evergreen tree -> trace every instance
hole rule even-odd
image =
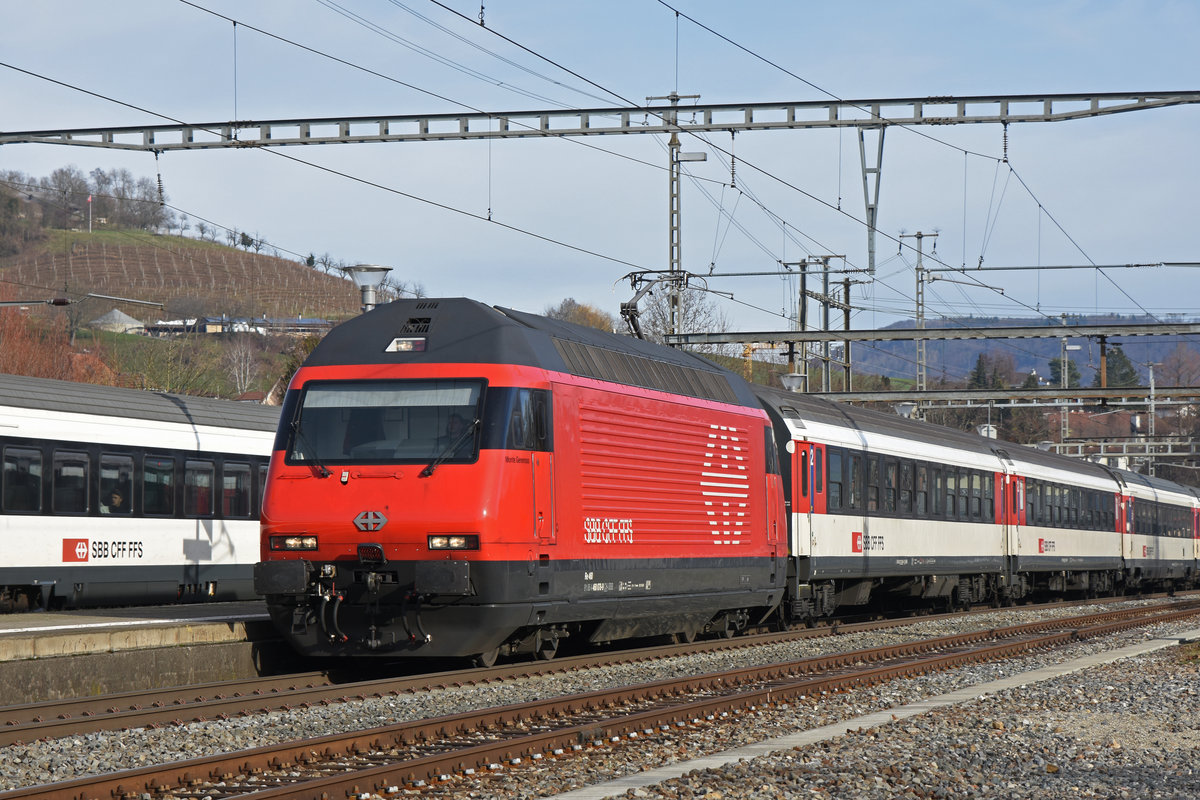
[[[1057,387],[1062,387],[1062,358],[1053,358],[1049,360],[1049,378],[1048,382],[1050,386]],[[1066,362],[1067,364],[1067,370],[1068,388],[1075,388],[1081,386],[1081,377],[1078,367],[1073,359],[1068,358]]]
[[[989,363],[985,354],[980,354],[977,359],[976,363],[968,378],[968,389],[985,389],[990,387]]]
[[[1136,368],[1120,346],[1118,345],[1110,348],[1107,354],[1107,386],[1116,388],[1133,387],[1141,385],[1141,378]],[[1093,387],[1100,387],[1101,383],[1100,373],[1098,370],[1093,381]]]

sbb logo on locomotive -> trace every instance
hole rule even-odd
[[[611,544],[627,544],[633,542],[633,520],[628,518],[623,519],[615,518],[601,518],[589,517],[584,519],[584,543]]]

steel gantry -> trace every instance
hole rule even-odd
[[[1200,92],[1181,92],[1118,92],[837,100],[785,102],[678,105],[678,98],[669,105],[521,111],[411,114],[228,121],[49,130],[0,132],[0,144],[34,143],[159,152],[233,147],[249,148],[300,145],[645,134],[683,135],[704,133],[836,128],[854,128],[858,131],[868,246],[868,272],[874,271],[875,234],[883,160],[883,134],[887,127],[968,124],[1008,124],[1068,121],[1200,102]],[[869,131],[877,136],[870,161],[866,139]]]

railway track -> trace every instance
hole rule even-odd
[[[231,797],[254,793],[255,798],[360,796],[365,793],[388,793],[532,759],[569,757],[571,753],[617,738],[653,735],[658,730],[691,725],[818,693],[841,691],[906,676],[1019,655],[1137,626],[1173,621],[1200,613],[1200,603],[1190,602],[1108,611],[770,665],[676,679],[406,723],[149,768],[12,791],[0,798],[74,798],[139,796],[188,798]]]
[[[434,687],[472,685],[524,677],[533,677],[697,653],[727,652],[798,640],[889,629],[956,616],[956,613],[853,622],[838,622],[827,626],[748,635],[729,640],[723,639],[558,658],[550,663],[542,661],[347,682],[334,680],[325,672],[311,672],[106,695],[0,707],[0,747],[42,739],[133,728],[177,725],[376,697],[395,696]],[[1038,606],[1044,609],[1094,603],[1098,601],[1071,601]],[[957,613],[987,613],[993,609]]]

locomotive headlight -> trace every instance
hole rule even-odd
[[[479,537],[475,534],[442,534],[440,535],[429,535],[428,540],[428,546],[430,550],[479,550]]]
[[[287,536],[269,536],[269,546],[272,551],[314,551],[318,549],[318,538],[314,535],[291,535]]]

